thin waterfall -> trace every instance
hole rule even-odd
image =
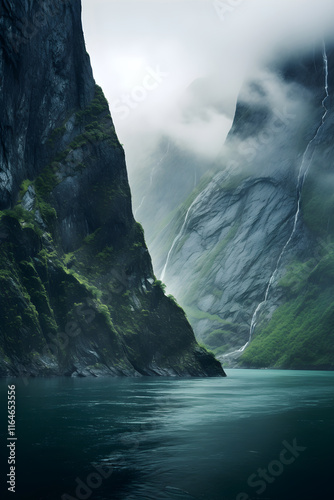
[[[150,180],[149,185],[147,191],[149,191],[152,186],[153,182],[154,175],[157,169],[164,159],[165,159],[169,152],[170,145],[170,141],[168,141],[167,148],[165,152],[157,163],[151,171],[150,176]],[[140,203],[134,212],[134,217],[136,218],[138,212],[142,206],[147,196],[148,195],[144,195]]]
[[[165,274],[169,261],[172,252],[176,244],[181,237],[184,229],[186,225],[190,211],[200,195],[195,198],[195,199],[189,207],[186,213],[184,221],[180,230],[176,237],[174,239],[167,255],[166,261],[161,274],[160,280],[163,281],[165,276]]]
[[[321,122],[314,136],[309,142],[303,155],[297,181],[297,207],[294,219],[293,229],[278,258],[275,269],[270,278],[265,293],[264,300],[258,304],[252,317],[249,334],[249,338],[245,345],[239,349],[228,354],[225,356],[230,356],[244,351],[249,344],[252,338],[257,322],[258,315],[263,306],[266,304],[271,287],[275,279],[282,259],[296,231],[297,223],[299,219],[303,186],[312,161],[315,149],[314,145],[322,128],[324,125],[328,110],[326,106],[326,101],[329,96],[328,83],[328,60],[326,50],[325,42],[323,42],[323,60],[325,76],[325,96],[321,103],[324,110]]]
[[[182,235],[187,223],[189,214],[192,208],[202,196],[204,191],[201,191],[196,197],[189,207],[186,213],[184,221],[179,232],[173,241],[169,251],[167,255],[166,261],[161,274],[160,280],[163,281],[165,276],[166,271],[169,261],[170,257],[175,246],[177,242],[178,242]],[[232,172],[227,172],[226,171],[224,180],[226,181],[230,176]],[[219,183],[214,179],[212,179],[212,183],[217,184],[219,187]]]

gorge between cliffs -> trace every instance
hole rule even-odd
[[[334,104],[334,3],[330,0],[291,1],[129,0],[0,0],[0,431],[1,497],[19,500],[283,500],[314,500],[332,498],[332,462],[334,435]]]

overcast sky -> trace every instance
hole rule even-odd
[[[283,55],[293,48],[310,48],[315,40],[323,35],[332,36],[334,21],[334,0],[228,0],[224,1],[198,0],[83,0],[83,20],[87,49],[91,57],[95,79],[102,87],[109,102],[112,115],[120,141],[124,144],[129,170],[140,166],[162,135],[169,135],[182,146],[210,159],[215,158],[231,125],[238,92],[246,76],[269,61]]]

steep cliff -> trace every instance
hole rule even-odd
[[[334,118],[331,107],[331,96],[334,89],[334,51],[319,44],[313,56],[293,57],[288,61],[262,72],[245,85],[240,95],[232,128],[219,159],[190,196],[173,217],[164,231],[150,243],[157,268],[171,293],[175,294],[187,313],[197,336],[216,352],[225,364],[241,363],[245,366],[299,368],[333,368],[333,247],[333,169],[334,151],[332,141]]]
[[[106,100],[101,89],[95,85],[83,37],[81,23],[81,4],[80,0],[16,1],[5,0],[1,4],[0,31],[0,194],[0,375],[135,375],[188,375],[221,376],[225,374],[215,358],[196,343],[193,332],[182,310],[173,299],[165,296],[162,284],[155,278],[141,226],[134,221],[123,149],[117,138]]]

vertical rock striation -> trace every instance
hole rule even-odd
[[[123,149],[118,140],[103,92],[94,82],[81,28],[81,2],[77,0],[34,1],[30,0],[6,1],[1,2],[0,25],[0,205],[0,375],[9,375],[169,375],[224,376],[224,371],[212,355],[197,345],[193,332],[182,310],[173,299],[165,296],[162,284],[155,278],[141,226],[134,221]]]
[[[262,367],[271,366],[289,368],[333,368],[333,280],[333,203],[332,190],[334,183],[333,164],[334,152],[332,142],[334,117],[331,106],[334,77],[334,60],[332,48],[328,48],[328,98],[325,86],[327,80],[321,43],[313,56],[295,57],[253,79],[245,85],[239,99],[233,125],[225,144],[214,175],[203,178],[203,185],[188,198],[163,233],[158,235],[151,245],[157,269],[161,270],[170,292],[175,294],[186,311],[198,338],[205,342],[226,363],[241,361],[245,366]],[[252,319],[260,302],[253,341],[242,355],[242,348],[249,340]],[[301,195],[299,217],[295,220],[299,197],[299,172],[308,171]],[[325,98],[327,111],[323,125]],[[270,293],[265,297],[271,277]]]

